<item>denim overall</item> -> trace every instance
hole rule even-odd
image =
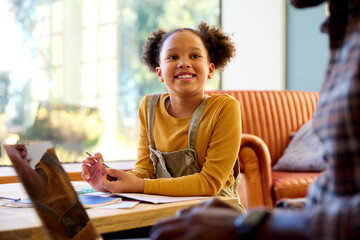
[[[188,141],[188,148],[181,150],[170,152],[160,152],[156,148],[153,136],[153,130],[156,107],[161,94],[151,94],[148,99],[147,106],[147,116],[150,147],[150,158],[153,163],[155,173],[157,178],[173,178],[199,173],[201,170],[197,162],[197,157],[195,147],[199,124],[207,103],[207,98],[206,96],[198,107],[197,107],[192,116],[189,128]],[[240,199],[237,190],[238,186],[239,166],[238,160],[237,160],[234,167],[234,176],[235,180],[232,186],[228,188],[224,187],[217,195],[220,196],[235,198]],[[239,203],[241,209],[245,211],[244,207]]]

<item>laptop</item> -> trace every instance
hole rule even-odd
[[[72,239],[75,240],[87,240],[120,239],[145,240],[150,238],[142,237],[147,235],[149,229],[135,229],[118,233],[113,233],[101,235],[97,232],[89,217],[72,184],[56,155],[54,148],[50,147],[48,142],[43,143],[18,144],[14,145],[3,145],[23,186],[35,208],[36,212],[41,220],[49,239],[56,240]],[[139,231],[143,232],[139,238]]]

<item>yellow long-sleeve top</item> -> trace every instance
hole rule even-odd
[[[139,109],[140,127],[140,134],[138,150],[138,159],[133,170],[129,172],[145,179],[144,186],[144,193],[180,196],[203,195],[217,195],[222,188],[231,186],[234,182],[233,171],[233,167],[237,158],[241,139],[241,119],[239,102],[234,98],[228,95],[213,95],[207,99],[207,104],[200,122],[195,148],[198,164],[201,170],[199,173],[176,178],[162,178],[156,179],[153,164],[150,158],[148,124],[146,111],[149,94],[142,99]],[[184,149],[188,147],[188,132],[191,119],[191,116],[184,118],[175,118],[169,115],[165,107],[165,101],[169,94],[166,93],[161,95],[156,107],[154,127],[154,140],[157,149],[162,152],[170,152]]]

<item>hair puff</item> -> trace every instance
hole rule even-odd
[[[220,26],[214,26],[210,27],[207,23],[201,22],[196,29],[184,28],[180,28],[167,32],[161,29],[155,30],[152,34],[147,40],[143,48],[143,58],[144,62],[148,67],[150,71],[155,72],[157,67],[160,65],[160,54],[162,46],[164,42],[168,37],[177,32],[187,30],[192,32],[200,37],[204,45],[208,52],[211,63],[214,63],[216,69],[223,70],[227,64],[234,56],[235,58],[236,50],[234,43],[231,40],[230,36],[221,31]]]

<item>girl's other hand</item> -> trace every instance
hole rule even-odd
[[[99,153],[95,153],[91,158],[90,156],[83,160],[82,171],[81,177],[87,182],[97,191],[101,191],[105,192],[108,190],[102,186],[102,180],[106,172],[106,168],[102,165],[103,158],[101,154]],[[98,162],[94,160],[94,159],[98,159]]]
[[[144,191],[144,180],[141,178],[137,177],[134,175],[121,170],[111,169],[106,169],[106,176],[103,177],[102,186],[112,193],[143,193]],[[108,175],[109,175],[118,179],[117,181],[114,181],[107,176]]]

